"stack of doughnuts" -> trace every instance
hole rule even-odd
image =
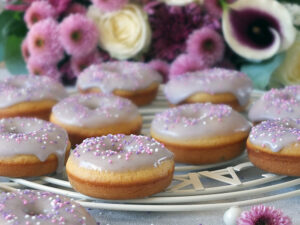
[[[134,62],[127,62],[124,61],[120,62],[114,62],[104,63],[96,65],[92,65],[83,71],[78,78],[77,83],[77,87],[81,93],[85,93],[98,92],[107,93],[112,93],[118,96],[130,99],[134,103],[139,106],[149,104],[156,96],[159,86],[162,81],[162,78],[159,73],[152,69],[147,64]]]
[[[52,107],[59,101],[67,96],[67,94],[63,86],[58,82],[54,80],[47,77],[42,76],[24,75],[19,75],[21,76],[9,77],[0,81],[0,118],[14,117],[18,116],[27,117],[35,117],[43,119],[48,120],[51,112]]]
[[[213,68],[211,69],[207,69],[191,73],[184,74],[174,78],[169,81],[164,88],[164,92],[167,99],[172,105],[175,105],[191,103],[204,103],[209,102],[215,104],[226,104],[239,111],[243,110],[247,107],[252,89],[252,83],[246,74],[234,70],[230,70],[219,68]]]

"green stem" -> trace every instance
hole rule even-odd
[[[226,0],[219,0],[220,3],[223,10],[223,11],[227,10],[228,6],[228,4]]]

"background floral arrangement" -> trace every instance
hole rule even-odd
[[[73,82],[80,72],[92,63],[98,63],[115,60],[135,60],[147,62],[164,76],[165,81],[184,72],[199,70],[215,66],[240,69],[247,73],[253,80],[256,87],[262,89],[275,85],[287,84],[300,82],[300,74],[297,69],[300,59],[300,34],[295,38],[296,34],[290,21],[290,13],[294,19],[295,26],[300,25],[300,6],[293,4],[286,4],[287,10],[277,3],[269,11],[269,15],[263,15],[265,5],[276,0],[255,0],[251,1],[241,0],[138,0],[75,0],[6,0],[5,9],[0,15],[0,61],[5,61],[7,68],[13,73],[23,73],[27,69],[30,74],[51,76],[55,79],[61,79],[66,82]],[[251,33],[246,38],[244,29],[239,29],[241,25],[232,23],[230,17],[254,5],[258,10],[249,13],[248,18],[259,16],[262,27],[253,27],[262,30],[271,28],[265,32],[267,43],[261,43],[254,38],[250,39]],[[241,12],[243,27],[252,26],[253,21],[245,19]],[[243,43],[238,35],[242,36],[250,43]],[[280,24],[281,32],[276,24]],[[235,37],[235,32],[241,32]]]

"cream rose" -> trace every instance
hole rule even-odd
[[[282,84],[287,85],[291,85],[300,84],[300,36],[300,32],[298,32],[295,41],[285,54],[285,57],[282,63],[276,70],[274,73],[272,78],[276,81],[281,83]]]
[[[202,4],[203,2],[203,0],[159,0],[162,2],[166,3],[168,5],[183,6],[194,2],[197,3]]]
[[[133,4],[127,4],[123,9],[113,12],[102,12],[97,8],[93,6],[90,6],[88,11],[87,16],[93,20],[97,26],[100,34],[99,38],[100,38],[99,42],[101,47],[108,52],[109,52],[110,56],[118,59],[123,60],[131,58],[135,56],[141,52],[147,49],[150,43],[151,39],[151,33],[150,26],[148,20],[147,14],[138,6]]]

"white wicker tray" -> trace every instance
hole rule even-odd
[[[227,208],[234,205],[239,205],[239,206],[256,204],[300,195],[298,188],[300,184],[300,178],[295,178],[275,175],[266,173],[254,167],[248,160],[246,154],[235,159],[222,163],[210,165],[196,166],[177,164],[175,170],[175,175],[172,184],[163,192],[147,198],[134,200],[112,201],[96,199],[85,196],[73,190],[67,179],[66,174],[56,174],[52,176],[47,176],[28,179],[9,179],[3,178],[0,189],[12,191],[16,188],[29,188],[47,191],[68,196],[76,200],[85,207],[114,210],[135,211],[186,211],[207,210],[221,208]],[[141,108],[140,111],[143,115],[144,121],[142,133],[149,136],[149,127],[155,113],[160,112],[167,107],[167,102],[160,92],[155,102],[149,106]],[[261,93],[255,91],[252,95],[252,100],[256,99]]]

